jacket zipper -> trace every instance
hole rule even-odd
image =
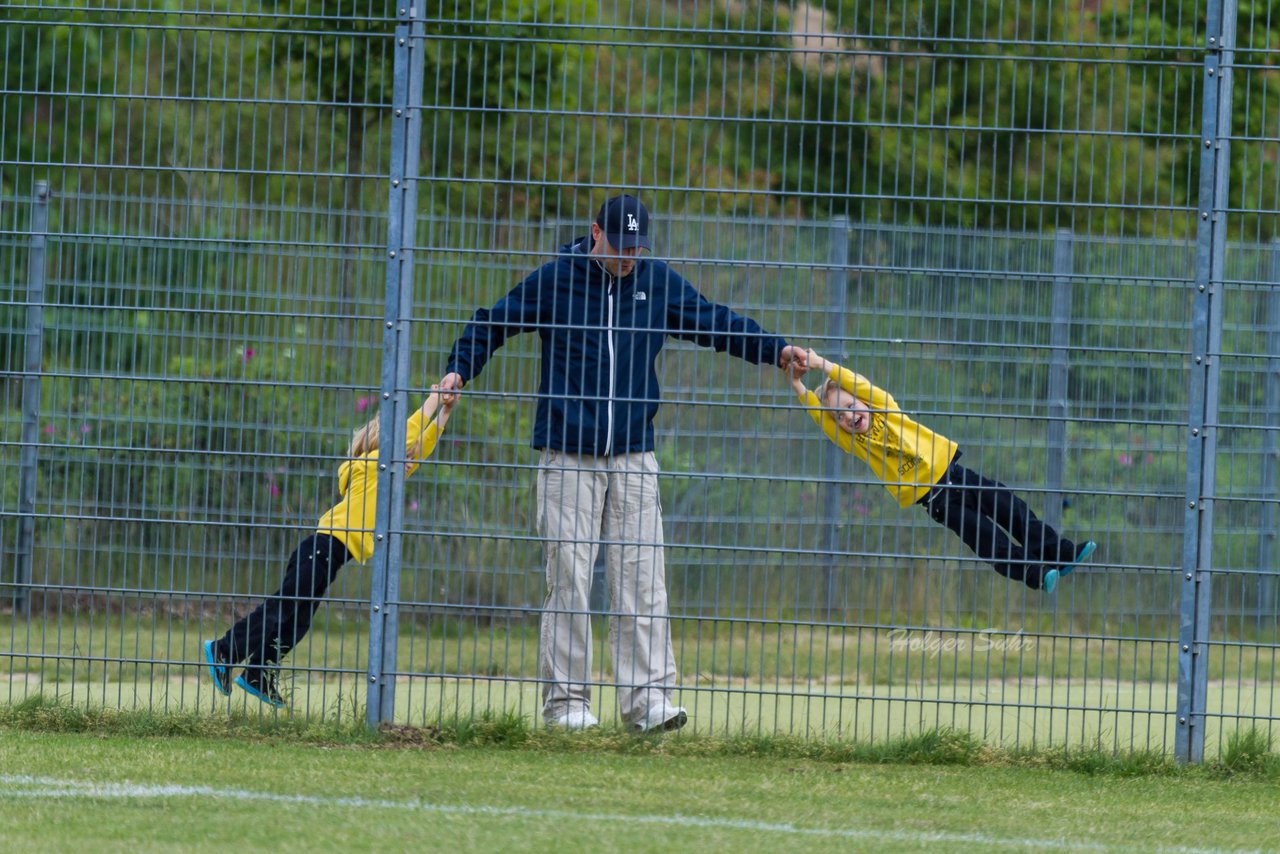
[[[616,391],[614,324],[614,308],[613,293],[616,279],[606,272],[606,277],[608,281],[607,296],[607,335],[609,363],[609,386],[607,408],[607,435],[604,456],[609,456],[612,451],[614,412],[614,399]]]

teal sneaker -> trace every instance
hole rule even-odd
[[[235,683],[239,687],[262,702],[275,708],[283,708],[287,703],[278,691],[276,675],[274,669],[264,668],[255,668],[247,671],[236,678]]]
[[[1040,590],[1046,594],[1051,594],[1055,591],[1062,573],[1057,569],[1051,569],[1042,577]]]
[[[215,641],[209,640],[203,643],[204,656],[208,666],[208,671],[217,690],[225,696],[230,695],[231,691],[230,685],[229,662],[219,654]]]
[[[1062,567],[1060,574],[1063,576],[1067,575],[1074,571],[1077,566],[1087,561],[1096,550],[1098,544],[1094,541],[1088,541],[1080,548],[1074,561]]]

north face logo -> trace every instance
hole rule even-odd
[[[626,230],[630,232],[638,232],[639,226],[638,221],[634,215],[630,213],[627,213]]]

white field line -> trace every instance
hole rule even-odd
[[[1060,838],[1003,837],[979,833],[965,833],[810,827],[745,819],[700,817],[685,815],[632,815],[518,807],[437,804],[415,800],[404,801],[355,797],[336,797],[192,786],[79,781],[20,775],[0,775],[0,799],[121,799],[134,800],[188,798],[195,797],[239,801],[403,811],[516,819],[541,818],[627,825],[645,825],[732,830],[806,837],[821,837],[916,844],[955,843],[1013,848],[1108,852],[1130,850],[1126,847]],[[1165,854],[1263,854],[1263,849],[1212,849],[1176,846],[1147,849]]]

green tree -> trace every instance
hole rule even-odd
[[[50,19],[50,13],[37,8],[11,8],[6,12],[13,17],[0,32],[0,71],[2,106],[0,110],[0,194],[28,195],[34,178],[44,178],[60,164],[80,158],[84,150],[103,142],[100,119],[107,106],[101,98],[87,97],[83,93],[98,91],[99,85],[111,86],[112,69],[104,67],[100,33],[91,27],[80,26],[89,16],[84,12],[68,12],[56,27]]]

